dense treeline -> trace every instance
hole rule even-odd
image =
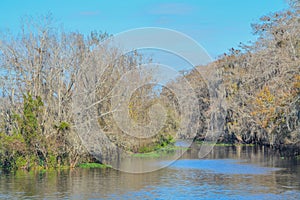
[[[98,83],[93,92],[98,96],[95,105],[86,105],[96,107],[99,124],[101,128],[107,135],[109,139],[122,149],[135,152],[152,150],[158,146],[163,146],[173,141],[173,136],[168,133],[173,131],[166,126],[156,137],[143,140],[123,134],[112,119],[111,92],[117,82],[126,71],[137,69],[139,63],[148,62],[135,52],[122,55],[118,49],[103,42],[111,36],[107,34],[94,32],[87,36],[75,32],[67,33],[57,26],[51,16],[41,16],[41,21],[29,17],[25,18],[20,32],[17,36],[9,33],[2,33],[0,43],[0,60],[1,76],[0,83],[1,87],[0,108],[0,165],[5,168],[10,169],[54,168],[64,166],[75,167],[78,163],[93,161],[92,157],[87,151],[76,133],[72,105],[75,85],[85,84],[84,80],[76,79],[77,75],[91,68],[86,66],[95,66],[95,70],[86,73],[97,77]],[[147,86],[136,91],[132,98],[129,108],[131,116],[137,123],[147,121],[147,109],[160,99],[153,93],[152,86]],[[136,79],[151,78],[149,74],[144,74]],[[107,156],[102,156],[104,162],[110,156],[109,152],[103,152]],[[153,96],[150,98],[138,99],[139,96]],[[169,112],[169,119],[174,115]],[[153,147],[147,149],[149,145]]]
[[[1,62],[1,100],[0,109],[1,113],[0,132],[0,159],[2,167],[10,169],[15,168],[22,168],[26,169],[40,167],[75,166],[80,159],[87,160],[89,159],[76,134],[72,129],[72,121],[71,104],[72,94],[76,74],[85,57],[92,54],[87,50],[108,35],[104,34],[98,34],[94,33],[87,38],[78,33],[66,33],[59,29],[53,26],[53,21],[50,15],[41,18],[45,21],[40,23],[30,18],[25,18],[21,31],[18,36],[12,35],[8,33],[1,35],[0,48]]]
[[[249,45],[245,45],[241,44],[241,49],[236,50],[232,48],[228,54],[224,54],[222,57],[212,64],[216,66],[223,78],[223,83],[225,90],[227,110],[226,118],[226,122],[221,140],[228,142],[251,143],[274,146],[280,148],[287,144],[296,146],[295,154],[299,154],[300,140],[300,44],[300,16],[299,1],[290,2],[291,6],[290,10],[274,13],[261,17],[260,22],[252,25],[254,32],[258,37],[257,41]],[[198,137],[201,138],[201,132]]]

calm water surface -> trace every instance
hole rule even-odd
[[[112,169],[80,169],[61,171],[52,171],[43,173],[39,172],[18,172],[14,174],[10,174],[0,173],[0,199],[300,199],[300,160],[290,160],[281,158],[273,152],[268,149],[259,147],[248,147],[244,146],[236,147],[215,147],[213,151],[204,159],[198,159],[199,145],[194,145],[180,159],[166,168],[152,172],[140,174],[133,174],[122,172]],[[169,164],[169,160],[161,161],[152,160],[159,165]]]

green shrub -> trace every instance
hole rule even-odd
[[[62,121],[60,124],[55,126],[55,128],[59,130],[60,131],[65,131],[70,129],[70,124],[68,122]]]
[[[112,166],[99,163],[82,163],[78,165],[77,166],[77,167],[82,168],[111,168]]]
[[[18,156],[15,161],[15,164],[18,169],[23,168],[27,168],[27,166],[28,162],[26,158],[22,156]]]

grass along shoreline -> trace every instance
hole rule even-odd
[[[30,170],[21,168],[19,169],[13,169],[11,170],[3,168],[3,167],[4,166],[0,165],[0,171],[5,172],[25,171],[30,172],[38,171],[42,172],[60,170],[64,170],[75,169],[79,168],[86,169],[99,168],[103,169],[108,168],[112,168],[112,166],[110,165],[98,163],[92,162],[90,163],[82,163],[78,164],[74,167],[67,166],[51,167],[47,168],[41,167],[35,167],[28,169]]]
[[[156,150],[150,152],[140,153],[135,153],[131,154],[131,157],[140,158],[157,158],[175,153],[176,150],[186,150],[190,148],[191,147],[183,147],[172,145],[167,145],[167,146],[160,148]]]
[[[79,164],[75,167],[80,168],[85,168],[83,169],[90,168],[88,169],[93,168],[113,168],[111,167],[113,166],[104,164],[98,163],[83,163]]]

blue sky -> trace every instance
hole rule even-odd
[[[125,1],[107,0],[87,0],[83,1],[75,0],[44,0],[2,0],[0,4],[0,31],[10,29],[13,33],[18,31],[21,17],[25,15],[30,15],[34,16],[51,12],[56,19],[63,24],[66,31],[78,31],[86,34],[93,30],[99,30],[114,34],[130,29],[144,27],[160,27],[173,29],[185,33],[201,44],[213,58],[215,58],[232,47],[236,47],[241,42],[245,43],[255,38],[252,33],[250,24],[258,21],[259,16],[287,8],[287,3],[283,0],[248,0],[244,1],[238,0],[201,0],[179,1],[172,1],[154,0],[150,1],[134,0]]]

